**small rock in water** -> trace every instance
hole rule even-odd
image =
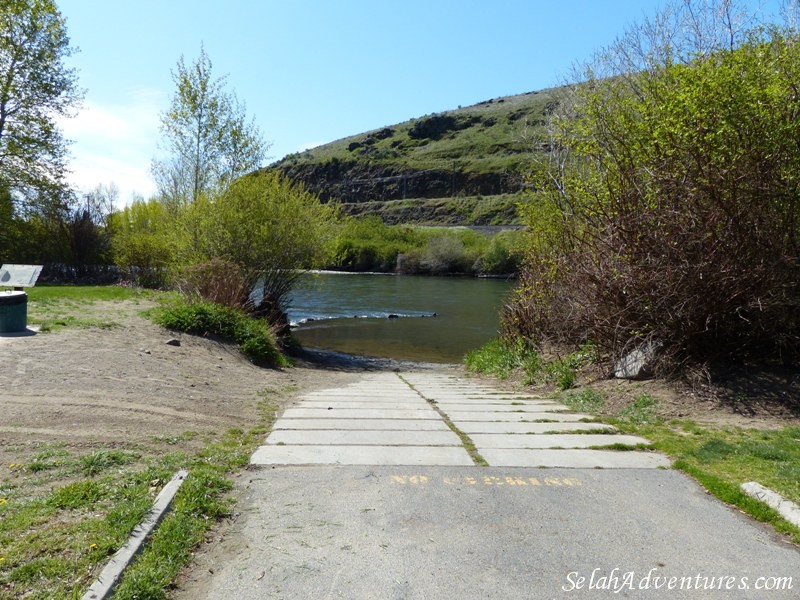
[[[165,342],[166,345],[177,346],[181,346],[181,342],[179,339],[175,338],[171,338]]]
[[[390,319],[395,319],[399,318],[399,315],[395,314],[389,314],[388,317]]]

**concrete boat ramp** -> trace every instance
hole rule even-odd
[[[412,372],[370,374],[351,386],[304,395],[296,405],[288,408],[274,426],[271,434],[250,460],[253,465],[295,465],[456,466],[484,465],[502,467],[654,468],[669,466],[669,461],[663,456],[650,452],[603,450],[603,446],[646,446],[649,442],[642,438],[618,434],[608,425],[590,422],[591,416],[567,412],[567,407],[549,400],[528,395],[500,392],[487,386],[444,374]],[[467,445],[474,445],[475,453],[468,452]]]
[[[342,388],[306,394],[284,412],[238,482],[237,519],[208,552],[201,553],[191,574],[173,594],[180,599],[381,599],[402,600],[598,598],[730,599],[797,598],[800,591],[800,553],[769,530],[708,496],[693,480],[670,468],[668,458],[647,450],[647,440],[622,434],[545,398],[504,392],[442,371],[365,373],[359,382]]]

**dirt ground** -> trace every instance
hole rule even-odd
[[[730,426],[746,428],[771,429],[800,424],[800,371],[747,371],[743,369],[714,374],[714,382],[699,377],[689,380],[664,381],[656,379],[636,381],[609,379],[605,377],[597,378],[586,384],[602,393],[607,402],[601,414],[615,415],[645,393],[657,401],[656,413],[664,419],[686,419],[701,423],[725,427]]]
[[[800,425],[800,369],[763,369],[732,367],[710,373],[702,371],[688,373],[683,379],[671,379],[646,378],[639,380],[614,379],[601,366],[589,366],[580,370],[577,387],[562,393],[569,395],[591,389],[601,394],[605,401],[604,407],[598,411],[599,415],[615,416],[645,394],[656,400],[655,413],[663,419],[684,419],[715,426],[769,429]],[[504,382],[498,382],[491,377],[485,377],[495,384],[517,391],[524,389],[537,393],[559,395],[559,391],[552,384],[527,386],[523,385],[521,375],[517,375]]]
[[[0,464],[11,462],[5,458],[26,462],[43,443],[56,443],[79,452],[99,447],[141,448],[146,451],[204,444],[208,434],[219,434],[230,428],[248,428],[256,422],[259,402],[266,398],[280,408],[297,395],[310,390],[341,385],[354,380],[364,368],[374,368],[376,364],[326,356],[312,356],[289,369],[266,369],[254,366],[232,346],[204,338],[168,332],[138,314],[149,305],[146,300],[101,302],[80,307],[82,319],[115,323],[111,328],[67,328],[55,332],[19,337],[0,336]],[[662,416],[749,427],[774,427],[796,422],[800,414],[800,375],[794,374],[786,379],[723,396],[699,385],[692,387],[655,381],[630,382],[597,378],[589,384],[605,393],[611,413],[645,392],[657,398]],[[167,339],[179,338],[181,346],[166,345]],[[384,360],[377,367],[404,367]],[[509,381],[504,386],[517,387],[519,382]]]
[[[150,453],[206,445],[210,435],[220,434],[231,428],[248,429],[257,423],[259,403],[266,398],[279,408],[298,393],[322,387],[338,386],[356,378],[358,369],[333,366],[321,369],[302,364],[285,370],[258,368],[245,359],[234,346],[198,337],[166,331],[137,314],[148,306],[147,301],[99,302],[80,307],[83,318],[115,323],[111,328],[68,328],[49,333],[17,337],[0,336],[0,480],[16,475],[3,472],[9,463],[27,463],[43,445],[55,444],[78,454],[98,448],[126,448]],[[165,344],[170,338],[180,339],[180,347]]]

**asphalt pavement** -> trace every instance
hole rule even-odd
[[[239,518],[221,542],[203,560],[210,574],[189,578],[179,596],[196,598],[369,599],[728,598],[735,599],[800,598],[800,552],[764,526],[715,500],[687,476],[669,468],[669,460],[647,449],[647,440],[622,436],[602,423],[590,422],[549,399],[504,392],[444,373],[367,373],[356,385],[306,395],[286,410],[252,460],[253,466],[239,481]],[[637,448],[627,451],[602,449],[621,444]]]

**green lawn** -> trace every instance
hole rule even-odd
[[[111,285],[105,286],[59,285],[48,284],[25,289],[28,295],[28,324],[39,326],[41,332],[45,333],[65,327],[86,327],[109,328],[118,326],[113,317],[113,311],[97,312],[92,310],[92,306],[101,302],[112,302],[126,300],[139,301],[158,297],[159,292],[136,288]]]
[[[122,300],[138,298],[149,296],[154,293],[140,288],[119,286],[115,285],[97,286],[45,284],[26,289],[29,298],[29,302],[44,303],[55,300],[72,300],[82,302]]]

